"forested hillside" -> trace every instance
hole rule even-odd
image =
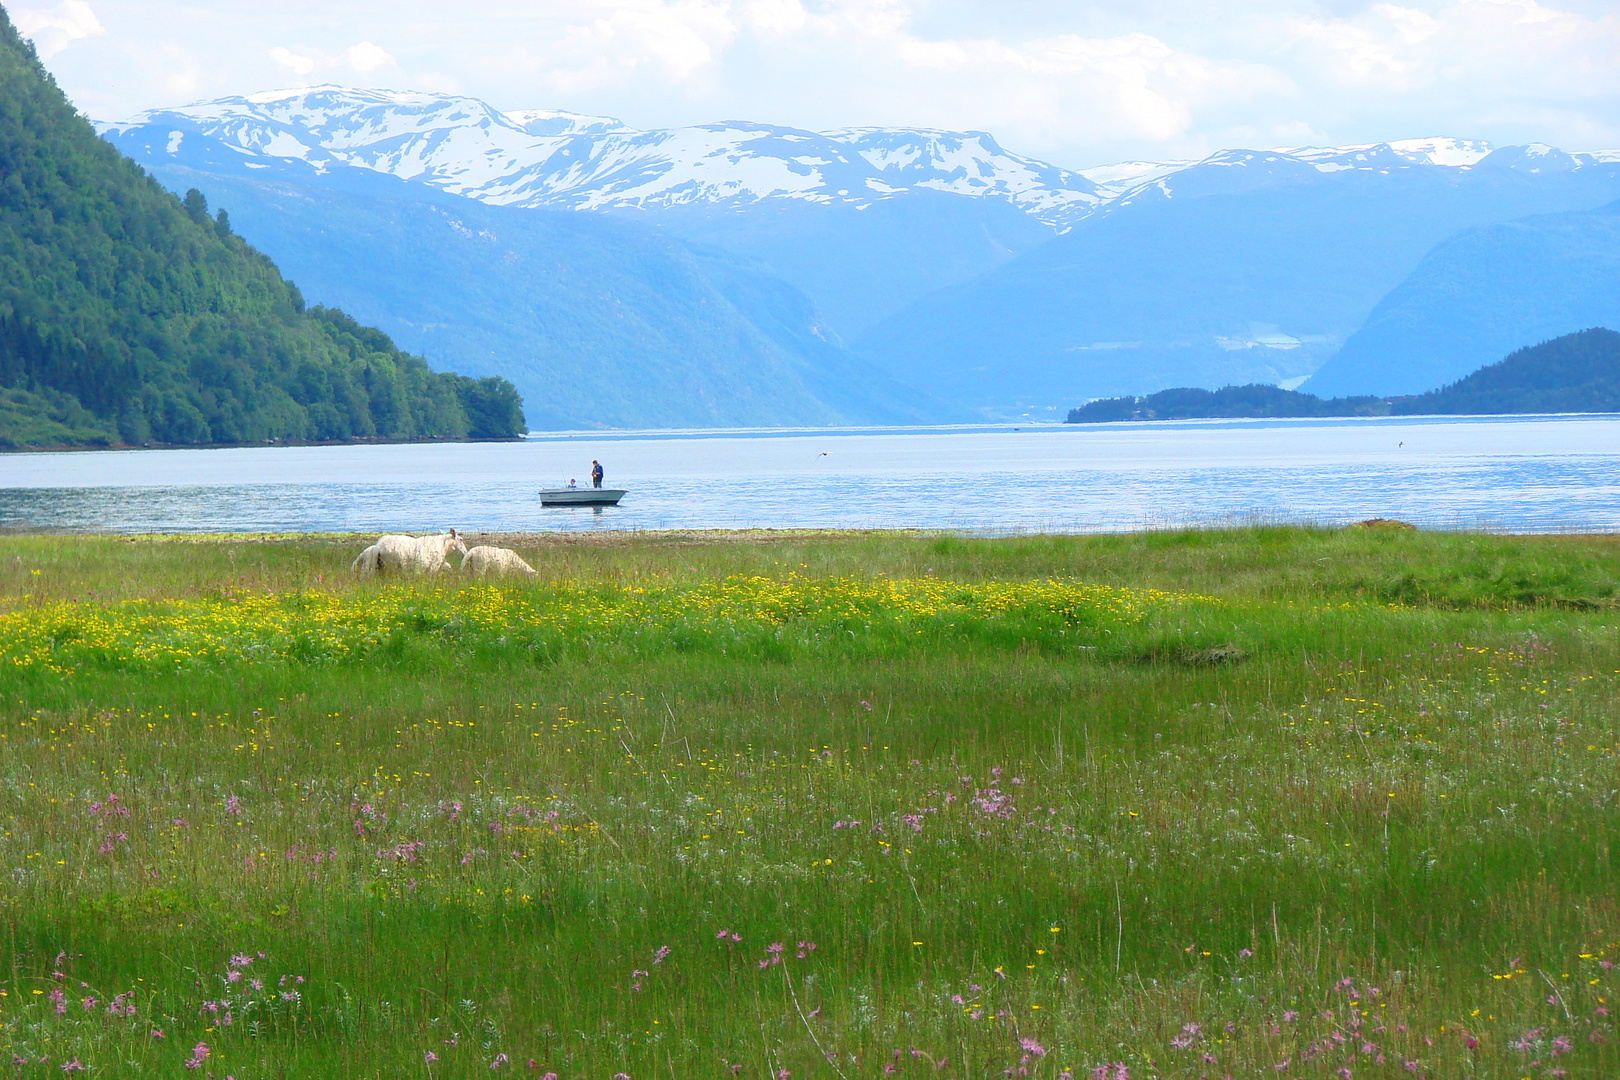
[[[329,308],[306,308],[302,296],[268,259],[233,234],[226,213],[211,215],[200,193],[177,200],[100,138],[66,98],[0,10],[0,445],[196,444],[313,440],[513,437],[523,430],[520,399],[508,382],[431,372],[423,360],[400,352],[387,336]]]
[[[1620,332],[1604,328],[1593,328],[1524,348],[1453,383],[1421,395],[1394,400],[1391,411],[1397,414],[1458,414],[1612,412],[1620,411]]]

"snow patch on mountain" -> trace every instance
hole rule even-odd
[[[546,136],[597,134],[630,130],[619,119],[608,117],[585,115],[553,110],[523,110],[503,114],[507,119],[530,135]]]
[[[1472,166],[1490,154],[1494,149],[1489,142],[1442,137],[1436,137],[1337,147],[1308,147],[1278,148],[1276,152],[1316,163],[1355,167],[1354,163],[1385,159],[1446,167],[1463,167]]]

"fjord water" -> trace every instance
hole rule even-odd
[[[451,525],[473,531],[730,528],[924,528],[996,532],[1133,530],[1249,519],[1340,524],[1373,517],[1400,518],[1422,526],[1523,532],[1620,530],[1620,418],[1596,416],[1400,418],[874,429],[541,434],[517,443],[379,445],[11,454],[0,457],[0,529],[11,531],[132,532],[424,531]],[[592,459],[603,461],[609,485],[630,489],[621,506],[604,510],[541,508],[537,490],[587,480]]]

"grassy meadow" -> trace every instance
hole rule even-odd
[[[1620,541],[1601,537],[1500,537],[1387,529],[1251,529],[982,540],[911,534],[670,534],[504,537],[541,571],[532,581],[357,581],[347,570],[361,537],[3,537],[0,559],[0,1075],[277,1078],[542,1077],[565,1080],[1355,1077],[1620,1077],[1614,996],[1620,987]]]

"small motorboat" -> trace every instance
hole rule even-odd
[[[584,487],[575,488],[546,489],[539,492],[542,506],[616,506],[622,497],[627,493],[626,489]]]

